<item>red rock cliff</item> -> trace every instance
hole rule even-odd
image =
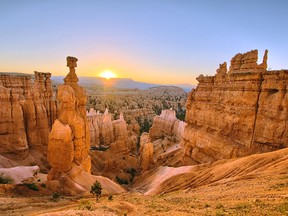
[[[188,97],[186,105],[187,110],[186,115],[186,120],[187,124],[184,131],[184,150],[183,161],[186,163],[198,163],[211,162],[219,159],[237,157],[255,153],[259,153],[283,148],[288,146],[288,128],[286,127],[288,118],[288,96],[287,92],[288,84],[288,70],[267,71],[267,55],[268,51],[266,49],[263,59],[263,63],[257,65],[258,55],[258,51],[254,50],[243,54],[237,54],[232,58],[229,71],[227,71],[227,63],[221,64],[215,76],[206,76],[200,75],[197,79],[199,83],[196,89],[191,91]]]

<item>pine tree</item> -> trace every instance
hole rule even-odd
[[[96,180],[94,184],[91,186],[91,191],[89,192],[96,196],[96,200],[98,203],[99,198],[101,195],[102,191],[102,187],[99,181]]]

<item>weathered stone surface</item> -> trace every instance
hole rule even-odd
[[[257,63],[258,59],[258,50],[250,50],[252,51],[243,54],[239,53],[237,54],[231,59],[229,73],[250,72],[258,72],[265,71],[267,67],[268,51],[269,50],[265,50],[265,54],[264,55],[262,64],[258,65]]]
[[[10,153],[14,152],[17,153],[28,149],[28,145],[27,140],[25,128],[23,113],[20,103],[18,100],[18,94],[11,95],[11,90],[0,85],[0,98],[1,102],[0,113],[0,153]]]
[[[113,126],[111,114],[109,113],[107,109],[106,110],[103,115],[93,109],[90,109],[90,111],[87,115],[88,121],[90,125],[91,143],[92,146],[108,146],[115,141],[114,131]]]
[[[55,180],[63,178],[61,172],[67,172],[72,168],[73,164],[80,167],[89,173],[91,166],[91,161],[89,155],[90,143],[89,126],[86,117],[85,105],[86,103],[86,97],[85,90],[77,84],[78,80],[75,70],[77,59],[73,57],[67,57],[67,66],[69,67],[70,71],[64,80],[65,84],[58,87],[57,98],[59,102],[58,118],[54,123],[49,137],[48,152],[48,160],[51,164],[52,168],[48,175],[48,180]]]
[[[267,51],[265,52],[263,64],[257,65],[257,56],[258,50],[242,54],[237,54],[231,61],[230,71],[226,73],[220,68],[217,72],[216,76],[199,76],[197,79],[199,83],[196,90],[192,90],[189,94],[186,105],[186,119],[187,125],[184,131],[184,150],[183,161],[189,164],[210,162],[221,159],[243,156],[253,153],[275,150],[280,148],[287,147],[287,139],[288,135],[286,127],[287,121],[287,94],[288,70],[272,71],[266,71],[267,63]]]
[[[185,123],[181,121],[176,118],[176,113],[174,110],[170,109],[171,110],[162,110],[161,115],[154,118],[152,126],[149,131],[149,134],[152,141],[157,140],[155,139],[163,138],[167,136],[172,136],[176,139],[174,140],[180,142],[183,134]]]
[[[136,149],[137,139],[137,135],[133,129],[128,130],[127,125],[121,112],[119,119],[112,121],[112,117],[108,110],[105,111],[104,114],[100,114],[99,111],[97,112],[93,109],[89,109],[91,110],[87,113],[87,117],[89,124],[90,128],[91,140],[91,145],[96,147],[100,146],[104,146],[108,148],[115,153],[127,153],[130,151],[134,152]]]
[[[136,150],[137,146],[138,139],[137,135],[133,130],[129,130],[125,121],[122,113],[120,113],[119,119],[112,121],[112,117],[107,110],[102,115],[98,110],[97,113],[94,109],[90,109],[87,114],[87,118],[89,122],[90,126],[91,136],[91,144],[93,147],[91,152],[92,164],[92,170],[94,174],[101,175],[108,177],[116,181],[120,179],[123,181],[131,182],[133,180],[137,166]]]
[[[149,134],[144,132],[141,136],[140,139],[140,147],[139,151],[140,155],[140,168],[141,172],[144,172],[150,169],[154,164],[154,157],[153,159],[154,154],[154,150],[153,143],[150,142]]]
[[[4,156],[9,155],[9,158],[15,160],[27,158],[32,154],[35,155],[41,154],[44,162],[45,161],[44,156],[47,152],[48,136],[53,122],[56,116],[56,103],[53,97],[53,92],[50,79],[51,75],[50,73],[43,73],[35,71],[34,74],[34,81],[33,83],[31,75],[7,73],[0,73],[0,95],[1,99],[0,114],[0,153]],[[43,170],[45,164],[39,164]]]
[[[59,172],[63,172],[68,171],[72,168],[72,163],[74,158],[74,154],[73,135],[71,128],[66,123],[66,125],[62,123],[58,120],[56,120],[52,126],[52,130],[49,136],[48,155],[48,160],[52,167]]]
[[[127,125],[123,117],[123,114],[121,114],[119,119],[113,121],[113,126],[115,141],[111,146],[111,149],[115,152],[129,152],[130,149],[128,147],[128,134]],[[135,146],[136,148],[136,144],[135,142]]]

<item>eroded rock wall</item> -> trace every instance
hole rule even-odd
[[[149,134],[144,132],[141,136],[140,139],[140,146],[139,150],[140,158],[140,171],[143,173],[151,168],[154,164],[154,148],[153,143],[150,142],[150,139]]]
[[[112,116],[107,110],[102,114],[98,111],[97,113],[92,107],[87,113],[87,117],[90,127],[91,141],[91,145],[96,147],[103,146],[108,148],[112,151],[116,153],[128,153],[129,151],[136,152],[137,138],[138,134],[135,132],[135,128],[128,128],[125,120],[121,112],[119,119],[112,121]]]
[[[125,120],[121,112],[119,119],[112,121],[112,116],[107,110],[102,114],[98,111],[96,112],[92,107],[87,114],[87,118],[90,126],[91,142],[92,149],[90,153],[92,160],[92,173],[95,174],[105,176],[115,180],[121,183],[126,182],[132,182],[137,168],[137,159],[136,155],[138,136],[134,129],[138,127],[132,127],[128,128]]]
[[[38,72],[34,71],[34,82],[32,82],[32,78],[30,75],[12,74],[4,73],[0,74],[0,95],[1,99],[0,114],[0,154],[9,154],[26,155],[27,157],[27,150],[30,149],[43,151],[45,155],[48,142],[48,137],[52,124],[56,117],[56,103],[53,97],[53,92],[50,78],[52,74]]]
[[[149,133],[152,142],[153,141],[157,139],[162,138],[169,136],[173,136],[175,140],[175,142],[180,142],[182,138],[183,133],[185,124],[184,122],[177,119],[175,110],[169,109],[167,110],[162,110],[161,114],[160,115],[155,117],[153,121],[152,127],[150,128]]]
[[[286,126],[287,122],[287,112],[288,106],[287,102],[288,70],[270,71],[266,71],[267,63],[267,51],[265,51],[262,64],[257,64],[258,56],[258,51],[254,50],[250,52],[242,54],[238,54],[232,58],[229,72],[226,63],[220,65],[215,76],[206,76],[200,75],[197,79],[199,83],[196,89],[190,92],[186,104],[186,120],[187,124],[184,131],[184,154],[183,161],[186,163],[200,163],[211,162],[219,159],[237,157],[254,153],[270,151],[285,147],[288,145],[287,139],[288,135]]]

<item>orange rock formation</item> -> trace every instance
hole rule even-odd
[[[149,134],[144,132],[141,136],[140,139],[140,147],[139,151],[140,155],[140,168],[141,172],[144,172],[150,169],[154,164],[154,150],[153,143],[150,142],[150,139]]]
[[[92,107],[87,114],[87,118],[90,126],[91,146],[99,147],[100,146],[110,148],[110,150],[116,153],[127,153],[131,151],[135,152],[137,143],[137,135],[132,128],[128,131],[127,125],[121,112],[119,119],[112,121],[112,117],[110,113],[109,113],[107,109],[105,110],[104,114],[100,114],[100,111],[96,112]]]
[[[231,60],[230,68],[228,72],[226,63],[220,65],[215,76],[206,76],[200,75],[197,79],[199,83],[196,89],[191,91],[188,97],[186,105],[186,119],[187,125],[184,131],[184,150],[183,161],[189,164],[210,162],[221,159],[237,157],[259,152],[265,152],[278,149],[283,148],[288,146],[288,128],[286,127],[288,118],[287,112],[288,108],[287,98],[288,70],[267,71],[267,55],[268,51],[266,49],[263,59],[263,63],[257,65],[258,55],[258,51],[254,50],[243,54],[236,54]]]
[[[78,85],[78,79],[75,70],[77,59],[73,57],[67,57],[67,66],[69,67],[70,71],[64,80],[66,84],[58,86],[57,98],[59,102],[59,108],[58,119],[53,123],[52,130],[49,136],[48,153],[48,160],[52,167],[48,175],[48,180],[53,180],[58,178],[62,172],[66,172],[70,170],[73,164],[77,166],[81,166],[86,172],[90,173],[91,163],[90,156],[88,155],[90,147],[90,141],[88,121],[86,119],[86,112],[85,108],[87,97],[84,88]]]
[[[175,110],[169,109],[171,110],[162,110],[160,116],[156,116],[153,121],[152,127],[150,128],[149,133],[151,140],[153,141],[157,139],[166,137],[167,136],[174,136],[175,140],[176,141],[180,142],[182,138],[184,128],[185,124],[184,122],[177,119]]]
[[[29,75],[15,74],[0,74],[0,97],[1,101],[0,112],[0,154],[4,156],[8,155],[9,158],[15,161],[24,159],[31,155],[31,151],[37,151],[36,156],[45,160],[42,155],[46,155],[48,142],[48,137],[52,124],[56,117],[56,104],[53,98],[53,91],[50,78],[52,74],[38,72],[34,71],[34,84],[32,81],[32,77]],[[26,164],[33,161],[29,158]],[[5,161],[0,165],[5,167]],[[18,165],[16,161],[14,165]]]
[[[82,193],[89,191],[92,184],[97,180],[101,182],[104,192],[105,193],[117,193],[125,191],[120,186],[105,177],[99,176],[93,176],[90,174],[91,168],[91,159],[89,155],[90,145],[90,133],[89,124],[87,120],[85,107],[87,98],[84,88],[78,85],[78,79],[75,70],[77,59],[73,57],[67,57],[67,66],[69,67],[70,71],[64,80],[64,84],[58,87],[57,98],[59,102],[58,113],[58,118],[54,123],[49,137],[48,152],[48,160],[52,167],[47,177],[47,184],[50,188],[63,194],[72,195]]]

